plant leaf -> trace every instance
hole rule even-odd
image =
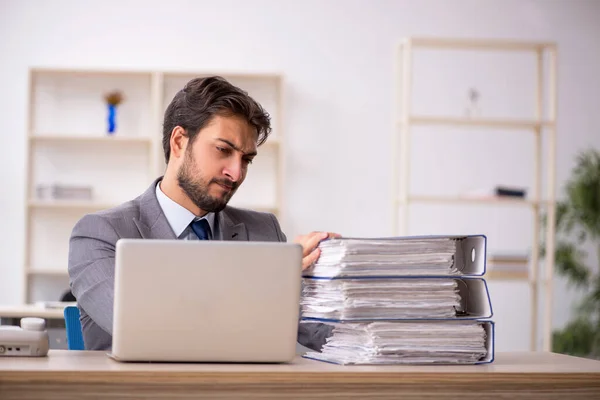
[[[566,188],[568,208],[571,216],[569,224],[581,226],[587,233],[590,238],[596,239],[600,238],[600,152],[591,149],[582,152],[578,154],[577,161],[572,176],[567,183]]]
[[[567,354],[575,356],[588,357],[591,355],[593,346],[596,340],[597,331],[595,326],[588,320],[579,318],[567,325],[564,329],[553,332],[553,351],[558,353]]]
[[[561,241],[556,244],[555,255],[555,267],[557,272],[568,279],[570,283],[578,287],[587,287],[590,279],[590,271],[584,263],[586,253],[576,248],[574,244],[565,241]]]

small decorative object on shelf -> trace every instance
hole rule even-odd
[[[105,95],[105,99],[107,103],[108,109],[108,134],[113,134],[116,130],[116,114],[118,105],[122,103],[124,99],[123,94],[119,91],[115,90]]]
[[[480,97],[480,93],[474,88],[470,88],[468,92],[468,97],[469,101],[466,110],[466,117],[476,117],[481,116],[479,105],[477,104]]]
[[[474,198],[489,199],[502,198],[525,199],[527,196],[527,189],[523,187],[499,184],[489,188],[476,188],[466,191],[461,197],[468,198]]]
[[[36,190],[36,195],[38,200],[85,200],[89,201],[93,200],[93,188],[90,186],[78,185],[51,184],[53,185],[37,185]]]

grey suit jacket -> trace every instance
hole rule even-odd
[[[85,346],[89,350],[109,350],[112,345],[115,252],[116,242],[122,238],[163,239],[177,239],[164,215],[156,197],[155,188],[159,178],[139,197],[112,209],[86,215],[74,226],[70,240],[68,269],[69,273],[71,290],[77,300],[80,313]],[[263,241],[286,241],[286,236],[282,233],[275,215],[227,207],[215,217],[219,227],[221,240]],[[314,323],[308,324],[299,324],[298,335],[299,344],[318,351],[332,331],[330,326]]]

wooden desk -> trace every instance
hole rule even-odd
[[[64,309],[48,308],[30,304],[32,305],[10,306],[0,306],[0,318],[4,318],[19,319],[25,317],[35,317],[47,319],[64,319]]]
[[[390,398],[415,399],[475,399],[600,399],[600,362],[549,353],[499,353],[494,364],[475,366],[339,366],[298,358],[294,363],[285,365],[209,364],[173,364],[119,363],[108,358],[104,352],[85,352],[52,350],[46,358],[0,358],[0,398],[25,400],[36,398],[53,399],[128,398],[221,398],[319,399],[332,398],[341,399]]]

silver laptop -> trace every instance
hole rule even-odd
[[[288,362],[295,358],[301,286],[302,247],[298,244],[271,242],[198,241],[122,239],[116,245],[115,286],[112,357],[121,361],[208,362]]]

